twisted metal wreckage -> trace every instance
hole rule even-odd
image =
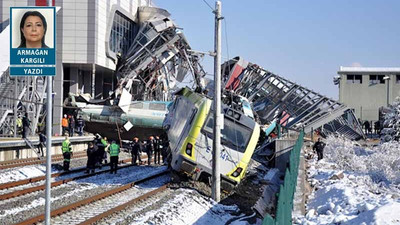
[[[173,93],[179,89],[179,83],[186,81],[189,73],[193,76],[192,88],[199,92],[207,91],[211,97],[213,92],[210,84],[205,88],[204,80],[205,72],[199,62],[202,56],[192,51],[185,37],[171,20],[167,11],[160,9],[141,7],[139,11],[140,29],[133,43],[125,55],[119,55],[116,72],[118,86],[110,98],[96,102],[84,96],[75,96],[71,95],[69,104],[79,108],[80,112],[87,124],[86,130],[96,133],[100,131],[108,137],[118,138],[116,131],[120,132],[122,139],[131,139],[133,135],[129,133],[130,127],[141,127],[135,130],[135,135],[143,138],[162,133],[162,122],[167,112],[167,106],[173,97]],[[344,105],[338,102],[272,73],[254,64],[246,62],[240,56],[226,62],[222,65],[223,83],[226,93],[243,96],[251,102],[258,118],[258,122],[262,124],[280,124],[284,127],[298,129],[304,128],[307,133],[316,128],[323,134],[334,133],[339,133],[351,139],[359,139],[364,137],[361,127],[352,111]],[[104,125],[109,125],[109,129],[105,129]],[[121,129],[122,125],[126,129]]]
[[[117,88],[109,98],[102,100],[93,100],[83,95],[75,96],[70,94],[68,105],[78,107],[80,112],[87,124],[86,130],[95,133],[102,131],[109,137],[118,138],[116,131],[121,131],[121,139],[131,139],[133,134],[127,133],[133,125],[142,128],[134,134],[142,138],[162,133],[162,123],[166,113],[168,102],[172,100],[172,93],[178,89],[177,84],[185,82],[190,79],[188,74],[192,74],[192,88],[199,90],[204,86],[202,82],[205,72],[199,62],[202,56],[191,51],[190,46],[185,37],[169,17],[169,13],[165,10],[147,7],[141,7],[138,12],[141,23],[138,33],[129,49],[122,55],[118,55],[117,68],[115,72],[118,82]],[[108,129],[104,129],[105,125],[109,125]],[[126,129],[118,129],[123,125]]]

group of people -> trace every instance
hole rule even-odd
[[[363,124],[362,122],[362,125],[365,131],[365,134],[372,134],[372,122],[370,123],[367,119],[366,122],[365,120]],[[380,121],[378,120],[373,123],[374,126],[373,126],[375,134],[380,134],[381,128]],[[360,123],[361,125],[361,122]]]
[[[96,135],[95,141],[89,143],[87,150],[87,160],[86,173],[94,173],[97,165],[101,170],[104,161],[105,164],[107,164],[107,151],[110,156],[110,165],[111,169],[110,173],[116,174],[117,172],[118,157],[120,152],[120,146],[113,140],[110,145],[106,137],[102,138],[100,135]],[[71,156],[73,155],[72,150],[71,144],[68,135],[62,143],[62,151],[64,159],[63,166],[64,171],[69,171]]]
[[[161,157],[164,165],[165,164],[168,153],[168,141],[164,138],[160,139],[159,135],[154,138],[154,136],[150,136],[148,140],[144,142],[140,142],[139,138],[135,137],[129,146],[132,158],[132,164],[137,165],[137,162],[139,162],[139,165],[142,164],[141,154],[142,152],[146,152],[147,156],[148,165],[151,165],[151,162],[154,154],[154,164],[161,164]]]
[[[120,146],[113,140],[110,145],[106,137],[102,138],[98,133],[94,141],[89,143],[87,151],[87,158],[88,156],[86,173],[94,173],[96,166],[98,166],[101,170],[104,160],[104,164],[107,164],[107,151],[110,155],[110,165],[111,169],[110,173],[117,173],[118,158],[120,151]]]
[[[148,140],[141,142],[137,136],[129,143],[128,148],[131,154],[132,160],[132,164],[137,165],[141,165],[143,162],[140,154],[144,151],[147,155],[147,159],[148,165],[151,165],[152,161],[156,164],[164,164],[167,162],[169,147],[169,143],[167,138],[161,138],[158,136],[150,136]],[[110,145],[106,137],[102,137],[96,133],[94,141],[88,144],[87,153],[87,160],[86,173],[94,173],[96,167],[102,168],[102,165],[107,164],[108,153],[110,156],[110,161],[111,173],[117,173],[117,167],[120,150],[120,146],[113,140]],[[62,144],[62,151],[64,159],[63,168],[65,171],[69,171],[70,163],[72,155],[72,147],[68,136],[66,136]],[[43,142],[45,142],[45,136],[43,136]]]
[[[75,130],[76,127],[76,130],[79,136],[82,136],[83,134],[83,129],[85,125],[85,123],[81,116],[79,116],[75,121],[74,115],[70,115],[64,114],[64,116],[62,119],[62,135],[65,137],[68,131],[68,134],[71,138],[74,134]]]

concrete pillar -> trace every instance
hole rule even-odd
[[[95,76],[95,87],[98,87],[95,90],[95,95],[98,98],[102,99],[103,97],[103,90],[105,90],[104,83],[104,75],[103,71],[98,70],[96,75]]]
[[[91,94],[91,82],[92,76],[90,75],[92,75],[91,71],[84,70],[82,74],[83,74],[83,81],[84,89],[84,93],[88,93]]]
[[[70,87],[69,92],[77,94],[79,90],[79,82],[78,71],[78,67],[74,66],[73,65],[70,69]]]

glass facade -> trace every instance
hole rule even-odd
[[[116,53],[120,53],[124,54],[132,43],[137,33],[138,29],[138,25],[130,19],[118,11],[116,11],[114,17],[109,42],[109,46],[111,50],[112,51]]]

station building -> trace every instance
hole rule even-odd
[[[107,97],[110,90],[114,90],[117,81],[113,75],[116,65],[116,54],[125,51],[127,46],[129,46],[138,31],[139,23],[137,14],[139,6],[152,6],[151,0],[53,0],[53,5],[57,7],[57,43],[56,47],[57,57],[57,74],[54,78],[53,89],[54,94],[53,125],[53,132],[60,134],[61,130],[60,124],[63,113],[62,105],[69,92],[76,93],[89,93],[96,98],[102,98]],[[39,6],[48,6],[47,0],[0,0],[0,31],[4,30],[9,24],[10,11],[10,7]]]
[[[339,67],[338,76],[334,78],[334,82],[339,86],[339,102],[343,103],[354,110],[357,117],[363,121],[367,120],[371,122],[377,121],[379,118],[379,108],[388,106],[390,104],[394,101],[396,97],[400,96],[400,67]]]

